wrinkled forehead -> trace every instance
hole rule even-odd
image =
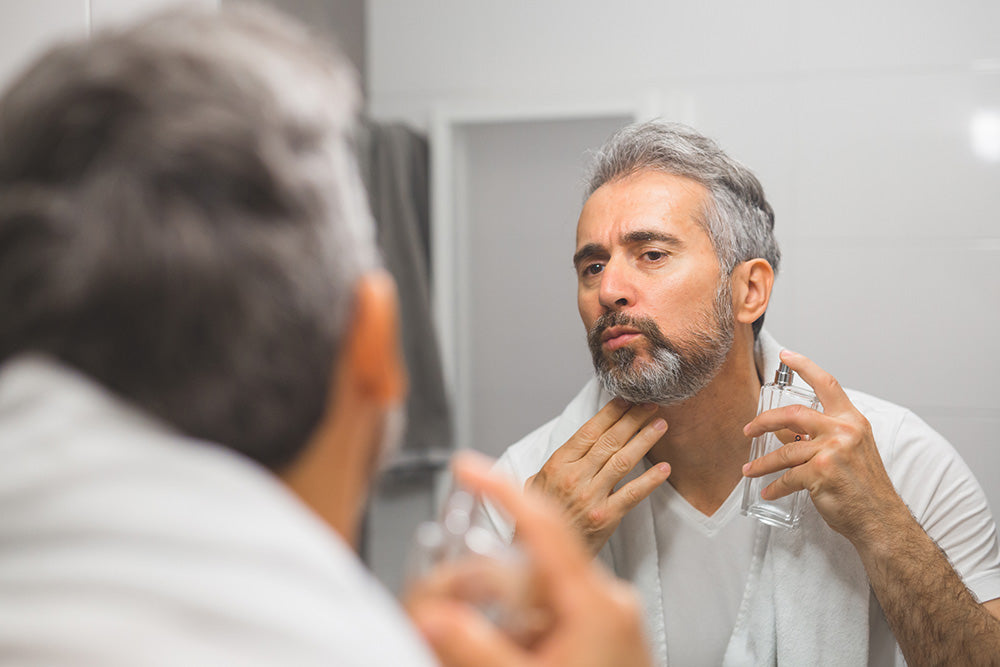
[[[576,248],[592,243],[609,244],[644,233],[658,233],[682,238],[703,235],[707,238],[704,222],[705,210],[710,201],[709,191],[700,183],[687,177],[655,171],[644,171],[606,183],[593,192],[583,205],[578,221],[576,235]]]

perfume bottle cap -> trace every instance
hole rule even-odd
[[[781,386],[786,386],[791,384],[794,378],[794,372],[785,363],[781,363],[776,373],[775,377],[774,384]]]

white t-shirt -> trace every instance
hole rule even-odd
[[[690,504],[667,482],[650,495],[660,567],[668,659],[670,665],[721,665],[743,596],[752,555],[755,528],[753,520],[741,514],[741,486],[736,488],[712,516],[706,516]]]
[[[0,653],[5,663],[57,665],[175,665],[308,666],[432,665],[436,662],[392,598],[375,581],[346,544],[270,473],[227,448],[187,439],[113,397],[84,376],[51,362],[27,358],[0,365]]]

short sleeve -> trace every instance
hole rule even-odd
[[[898,424],[887,467],[896,489],[926,532],[946,554],[958,574],[980,602],[1000,597],[1000,551],[996,525],[984,492],[972,472],[951,444],[913,413],[906,410]]]

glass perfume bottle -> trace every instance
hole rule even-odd
[[[772,526],[795,528],[800,518],[803,505],[808,499],[808,491],[801,490],[775,500],[765,500],[761,498],[761,491],[786,472],[782,470],[762,477],[744,479],[742,513]],[[799,404],[822,412],[822,406],[814,393],[808,388],[793,386],[794,372],[783,362],[776,373],[774,382],[763,386],[761,390],[757,414],[785,406]],[[788,443],[809,438],[809,436],[783,429],[778,431],[766,433],[753,439],[750,452],[751,461],[776,450]]]
[[[407,587],[437,571],[449,571],[449,594],[477,608],[512,640],[524,646],[529,646],[546,621],[536,605],[532,576],[526,556],[517,544],[507,544],[477,523],[477,502],[475,496],[457,488],[447,497],[440,520],[423,522],[417,528],[407,560]]]

